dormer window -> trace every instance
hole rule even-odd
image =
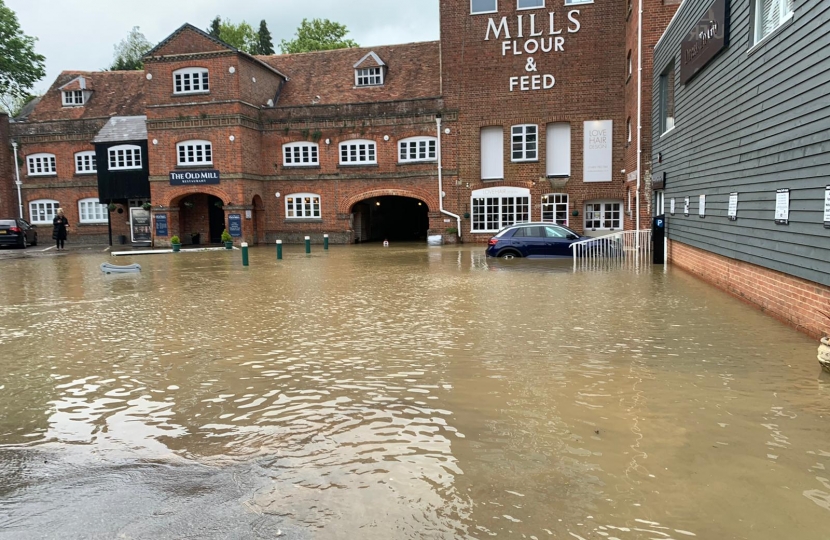
[[[356,69],[356,86],[360,87],[367,86],[376,86],[383,85],[383,72],[381,67],[372,67],[374,68]]]
[[[63,106],[81,106],[85,104],[84,93],[82,90],[75,90],[71,91],[63,91],[62,94],[63,101],[62,102]]]
[[[188,68],[178,70],[174,72],[174,94],[182,94],[205,93],[210,92],[209,81],[209,73],[207,69],[203,68]]]

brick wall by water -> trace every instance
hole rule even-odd
[[[9,137],[9,116],[0,112],[0,217],[17,216],[16,200],[14,190],[14,170],[12,150]]]
[[[830,312],[830,287],[748,263],[714,254],[673,240],[669,245],[669,259],[672,264],[696,276],[789,325],[815,338],[830,335],[830,320],[819,312]]]

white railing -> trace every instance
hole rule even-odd
[[[599,260],[650,261],[652,250],[652,238],[650,229],[640,231],[623,231],[574,243],[570,246],[573,254],[575,265],[578,260],[585,262]]]

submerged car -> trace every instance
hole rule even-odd
[[[572,257],[571,244],[591,238],[580,235],[566,227],[550,223],[523,223],[507,227],[503,229],[490,239],[486,254],[491,257],[507,258],[508,259],[520,257],[533,258],[549,258]]]
[[[36,227],[21,219],[10,218],[6,219],[0,219],[0,246],[12,246],[24,248],[30,245],[37,245],[38,240]]]

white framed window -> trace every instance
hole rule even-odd
[[[109,148],[108,153],[109,170],[121,170],[142,169],[141,152],[141,147],[134,145],[121,145]]]
[[[627,60],[627,77],[630,78],[633,74],[633,70],[632,51],[630,50],[628,51]]]
[[[517,9],[520,10],[530,9],[543,8],[545,7],[545,0],[518,0],[517,5]]]
[[[505,227],[519,223],[530,222],[530,190],[525,188],[499,187],[497,188],[489,188],[473,191],[472,196],[472,229],[473,233],[496,232]]]
[[[205,93],[210,91],[209,80],[209,71],[205,68],[186,68],[173,71],[174,83],[174,94]]]
[[[191,140],[181,142],[177,144],[177,153],[178,159],[177,164],[180,166],[203,165],[212,165],[213,161],[212,146],[211,142],[203,140]]]
[[[481,128],[481,180],[504,179],[504,162],[503,139],[504,135],[502,126],[493,126]]]
[[[627,136],[627,142],[630,143],[632,142],[632,128],[631,119],[630,116],[627,120],[626,124]]]
[[[320,196],[316,194],[304,193],[292,194],[286,197],[286,219],[321,219],[321,209]]]
[[[319,166],[319,149],[318,144],[305,142],[296,142],[283,145],[283,150],[284,166],[297,167]]]
[[[360,87],[367,86],[379,86],[384,84],[384,76],[382,67],[371,67],[369,68],[360,68],[355,70],[355,76],[356,86]]]
[[[416,162],[428,162],[437,160],[437,138],[433,137],[414,137],[405,139],[399,141],[399,163]]]
[[[377,164],[376,149],[376,142],[367,140],[353,140],[340,143],[340,164],[344,165],[359,164]]]
[[[56,175],[56,158],[54,154],[40,153],[27,156],[28,176],[41,176]]]
[[[665,194],[664,190],[658,190],[654,192],[654,202],[653,215],[657,216],[665,214]]]
[[[97,172],[96,156],[95,151],[86,151],[84,152],[79,152],[75,154],[75,170],[76,174],[88,174]]]
[[[672,130],[675,126],[675,65],[673,60],[660,76],[659,96],[660,116],[660,129],[662,134]]]
[[[100,203],[98,198],[89,198],[80,200],[78,204],[79,210],[80,223],[107,223],[107,217],[108,213],[106,205]]]
[[[594,3],[594,0],[565,0],[565,5],[570,5],[589,4]]]
[[[129,199],[128,202],[128,208],[136,208],[143,207],[144,204],[150,202],[149,200],[135,199]]]
[[[59,202],[55,200],[37,200],[29,202],[29,211],[30,223],[35,224],[51,224],[56,214],[57,210],[60,206]]]
[[[522,125],[512,126],[511,131],[511,143],[512,147],[511,154],[511,159],[513,162],[538,161],[538,125]]]
[[[62,102],[63,106],[79,106],[84,104],[84,92],[81,90],[75,90],[71,91],[62,91]]]
[[[498,11],[497,0],[471,0],[471,14],[477,14],[494,13]]]
[[[592,201],[585,204],[585,221],[584,225],[586,230],[618,230],[622,229],[622,209],[623,203],[620,201]]]
[[[792,16],[793,12],[793,0],[754,0],[755,4],[754,38],[754,42],[757,43],[761,41],[770,34]]]
[[[569,226],[569,198],[568,194],[560,193],[542,195],[542,206],[541,210],[542,214],[541,222],[547,222],[565,226]]]
[[[562,122],[547,124],[546,141],[546,174],[550,177],[569,177],[571,173],[571,127],[569,123]]]

